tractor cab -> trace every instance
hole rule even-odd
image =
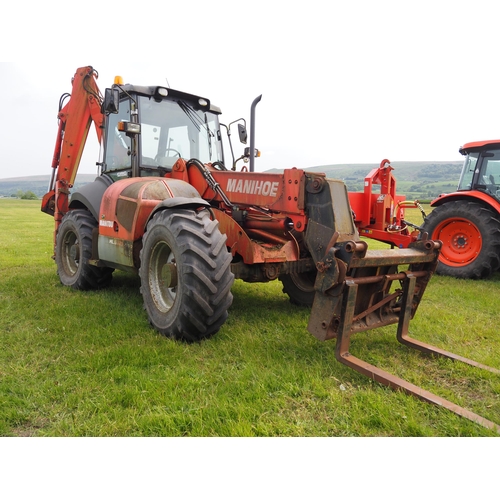
[[[460,153],[465,155],[465,159],[457,191],[466,191],[477,190],[486,193],[500,202],[500,141],[483,141],[469,143],[460,148]]]
[[[107,89],[102,111],[106,114],[105,125],[104,153],[100,163],[102,171],[115,181],[130,177],[138,177],[163,176],[171,170],[176,161],[180,158],[187,160],[194,158],[203,163],[217,164],[223,168],[224,163],[222,143],[219,121],[220,109],[212,105],[207,99],[163,87],[126,85],[117,84],[116,79],[113,88]]]

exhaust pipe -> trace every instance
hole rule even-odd
[[[255,109],[257,105],[260,101],[263,95],[261,95],[255,98],[251,106],[250,129],[250,163],[249,168],[250,172],[254,172],[255,147]]]

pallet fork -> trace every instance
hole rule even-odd
[[[311,333],[321,340],[336,338],[335,357],[341,363],[374,380],[395,390],[400,390],[425,401],[441,406],[486,428],[500,433],[499,425],[462,407],[391,374],[352,355],[349,351],[351,336],[354,333],[397,323],[397,340],[404,345],[432,355],[441,356],[498,374],[500,370],[482,364],[412,338],[409,334],[409,322],[413,317],[426,287],[436,267],[441,242],[423,240],[411,245],[412,248],[401,250],[397,262],[391,254],[384,251],[367,251],[359,241],[351,250],[353,254],[348,267],[343,274],[343,279],[326,291],[324,283],[329,279],[324,275],[330,271],[320,264],[316,285],[317,291],[308,328]],[[399,271],[396,265],[408,263],[407,269]],[[393,284],[398,282],[402,288],[394,289]],[[326,319],[330,313],[330,320]]]

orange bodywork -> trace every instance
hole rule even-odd
[[[230,201],[235,205],[247,207],[256,206],[276,212],[286,213],[293,221],[305,222],[304,209],[304,199],[303,190],[305,178],[305,171],[294,168],[285,170],[283,174],[256,173],[231,171],[221,171],[207,166],[215,180],[226,194]],[[223,201],[218,194],[213,191],[200,171],[191,164],[188,168],[183,160],[178,160],[174,166],[171,174],[166,174],[170,177],[184,180],[197,189],[203,199]],[[299,224],[299,231],[304,229],[304,224]]]
[[[130,241],[134,241],[142,237],[146,223],[153,209],[164,199],[175,197],[165,180],[156,178],[132,178],[114,182],[106,191],[102,200],[99,217],[99,235]]]
[[[152,177],[123,179],[114,183],[104,192],[99,215],[99,235],[114,241],[140,242],[147,225],[147,221],[158,204],[167,199],[188,199],[198,196],[205,200],[219,202],[219,209],[212,208],[214,216],[219,222],[221,232],[227,236],[227,245],[233,256],[238,254],[246,264],[291,262],[299,259],[299,246],[286,224],[292,221],[297,228],[305,228],[307,220],[304,210],[304,172],[296,169],[280,174],[272,174],[244,173],[212,170],[213,176],[227,194],[230,201],[240,208],[245,208],[245,221],[236,221],[230,207],[224,205],[218,194],[214,193],[200,171],[192,166],[186,167],[185,160],[178,160],[171,174],[164,178]],[[258,197],[260,202],[259,208],[254,208],[254,198]],[[293,186],[287,190],[285,196],[285,186]]]
[[[220,229],[227,237],[227,245],[233,256],[240,255],[246,264],[289,262],[299,260],[299,247],[297,241],[292,237],[286,225],[289,221],[298,232],[304,231],[307,225],[307,216],[304,209],[305,205],[304,195],[305,171],[293,168],[286,171],[282,174],[275,174],[248,172],[221,171],[208,166],[211,174],[230,202],[245,212],[245,221],[237,222],[230,206],[226,206],[223,199],[209,185],[201,172],[193,165],[187,166],[183,160],[178,160],[174,166],[172,173],[167,175],[175,179],[182,179],[194,187],[205,200],[219,202],[220,210],[213,211],[220,224]]]
[[[464,155],[467,154],[467,151],[475,149],[483,148],[486,146],[490,147],[490,146],[498,148],[499,143],[500,145],[500,141],[499,139],[495,139],[493,140],[487,140],[471,142],[465,144],[459,148],[459,152]]]
[[[443,194],[438,197],[431,202],[431,206],[434,207],[438,206],[442,204],[446,201],[450,201],[462,199],[469,199],[473,201],[475,199],[479,200],[485,204],[490,206],[498,213],[500,213],[500,203],[493,198],[489,195],[483,192],[475,190],[470,191],[459,191],[452,193],[447,194]]]

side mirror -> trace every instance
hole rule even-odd
[[[244,144],[247,144],[247,136],[248,138],[246,127],[242,124],[239,123],[238,126],[238,131],[240,142]]]
[[[102,112],[106,114],[117,114],[119,110],[119,88],[105,88],[105,94],[104,99],[102,107]]]

